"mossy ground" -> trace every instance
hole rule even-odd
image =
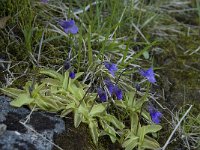
[[[61,147],[65,150],[71,149],[76,150],[108,150],[113,149],[118,150],[122,149],[120,145],[116,143],[114,144],[110,144],[111,142],[109,138],[100,138],[99,141],[98,145],[94,145],[91,138],[90,134],[87,134],[90,132],[87,125],[86,124],[82,124],[77,128],[74,127],[73,116],[71,116],[66,118],[65,117],[66,127],[66,131],[64,132],[60,135],[54,137],[55,144],[59,145]],[[56,148],[54,149],[56,150]]]
[[[88,49],[107,51],[104,54],[116,61],[119,57],[118,53],[125,55],[128,54],[117,46],[122,45],[128,46],[137,52],[144,48],[148,42],[158,42],[150,48],[149,52],[150,58],[145,60],[143,56],[133,62],[146,67],[153,63],[156,71],[159,75],[158,80],[158,86],[154,86],[161,97],[159,101],[163,106],[175,111],[179,110],[183,106],[189,104],[194,105],[193,116],[198,115],[200,108],[199,102],[200,92],[200,50],[198,50],[200,41],[199,35],[200,31],[199,26],[199,6],[198,1],[191,1],[187,3],[176,1],[143,1],[134,3],[130,0],[124,1],[116,1],[110,0],[100,7],[92,8],[79,16],[86,25],[91,25],[92,33],[98,33],[92,44],[87,46]],[[34,75],[34,71],[36,63],[33,59],[38,57],[38,49],[42,33],[46,28],[46,21],[56,24],[52,17],[63,18],[62,14],[56,9],[44,5],[37,1],[37,5],[29,3],[31,1],[25,0],[21,1],[5,0],[0,2],[0,17],[11,16],[7,23],[7,26],[0,30],[0,43],[1,51],[0,58],[3,60],[12,61],[12,64],[4,63],[3,67],[0,63],[0,86],[5,86],[9,80],[13,81],[12,86],[16,86],[20,87],[22,82],[32,79]],[[62,66],[65,59],[67,57],[72,45],[72,50],[77,59],[74,59],[77,69],[82,71],[87,72],[89,57],[80,55],[86,49],[80,46],[88,43],[76,44],[66,40],[67,37],[59,36],[55,33],[46,31],[45,38],[42,48],[40,66],[58,69]],[[69,139],[69,143],[75,140],[81,145],[74,145],[74,149],[78,146],[82,146],[88,149],[93,149],[97,148],[92,143],[87,133],[88,131],[83,124],[79,129],[71,129],[70,134],[75,132],[75,135],[65,135],[61,136],[62,140],[55,142],[63,144],[65,140]],[[163,121],[167,124],[163,124],[164,128],[160,138],[160,143],[164,145],[163,140],[166,140],[174,127],[167,121]],[[72,0],[69,2],[64,2],[69,9],[78,8],[83,8],[93,1],[88,0],[78,3]],[[105,42],[99,42],[100,38],[108,38],[109,33],[114,30],[117,24],[121,24],[113,41]],[[172,149],[183,148],[180,137],[176,135],[177,139],[174,143]],[[129,7],[126,5],[135,5],[126,11],[121,22],[118,22],[123,12],[124,6]],[[23,28],[27,31],[34,30],[31,34],[31,40],[26,38]],[[84,42],[81,40],[89,38],[82,28],[80,32],[86,35],[75,41]],[[172,117],[164,111],[162,112],[169,121]],[[116,37],[125,37],[126,37],[118,41]],[[93,62],[98,53],[94,53]],[[86,147],[85,143],[91,144],[91,146]],[[106,23],[102,24],[103,19]],[[85,27],[81,24],[81,28]],[[139,31],[134,27],[138,27]],[[113,51],[117,48],[117,52]],[[74,17],[69,15],[68,17]]]

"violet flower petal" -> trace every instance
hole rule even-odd
[[[69,75],[70,78],[73,79],[75,78],[75,73],[74,72],[70,72]]]
[[[158,111],[152,106],[149,107],[149,112],[153,122],[157,124],[161,123],[160,122],[161,116],[162,118],[162,113]]]
[[[122,90],[119,88],[117,87],[119,86],[115,86],[114,88],[114,92],[117,98],[117,100],[122,100],[123,96]]]
[[[99,97],[102,102],[106,102],[107,101],[107,97],[106,93],[102,88],[98,88],[97,91]]]
[[[147,78],[148,81],[152,83],[155,83],[156,82],[155,75],[155,74],[152,67],[147,70],[140,69],[139,72],[140,75],[146,78]]]
[[[63,28],[64,32],[68,34],[68,33],[75,34],[78,32],[78,27],[75,25],[75,21],[71,19],[72,20],[65,21],[67,20],[63,20],[59,21],[60,26]]]
[[[105,62],[105,66],[111,74],[113,76],[115,76],[115,73],[118,69],[116,64]]]
[[[114,85],[109,79],[105,79],[104,81],[107,88],[111,96],[113,93],[114,89]]]

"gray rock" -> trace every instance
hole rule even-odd
[[[57,135],[61,133],[65,130],[65,125],[64,121],[60,118],[55,116],[55,114],[48,113],[42,112],[33,112],[30,117],[30,120],[25,124],[23,124],[28,114],[29,115],[30,114],[30,110],[25,108],[15,108],[9,105],[9,99],[5,97],[0,96],[0,149],[3,150],[50,150],[52,149],[54,145],[52,144],[54,135]]]

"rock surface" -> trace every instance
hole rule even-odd
[[[27,121],[26,124],[23,124],[26,119],[26,117],[30,114],[30,110],[25,108],[15,108],[9,105],[9,99],[5,97],[1,96],[0,97],[0,149],[3,150],[50,150],[54,147],[55,149],[55,145],[51,144],[53,143],[53,138],[55,135],[59,135],[61,133],[65,130],[65,124],[63,120],[61,118],[57,117],[53,114],[41,112],[33,112],[30,116],[30,120]]]

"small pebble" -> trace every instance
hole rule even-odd
[[[5,124],[0,124],[0,135],[1,135],[6,131],[7,127]]]

